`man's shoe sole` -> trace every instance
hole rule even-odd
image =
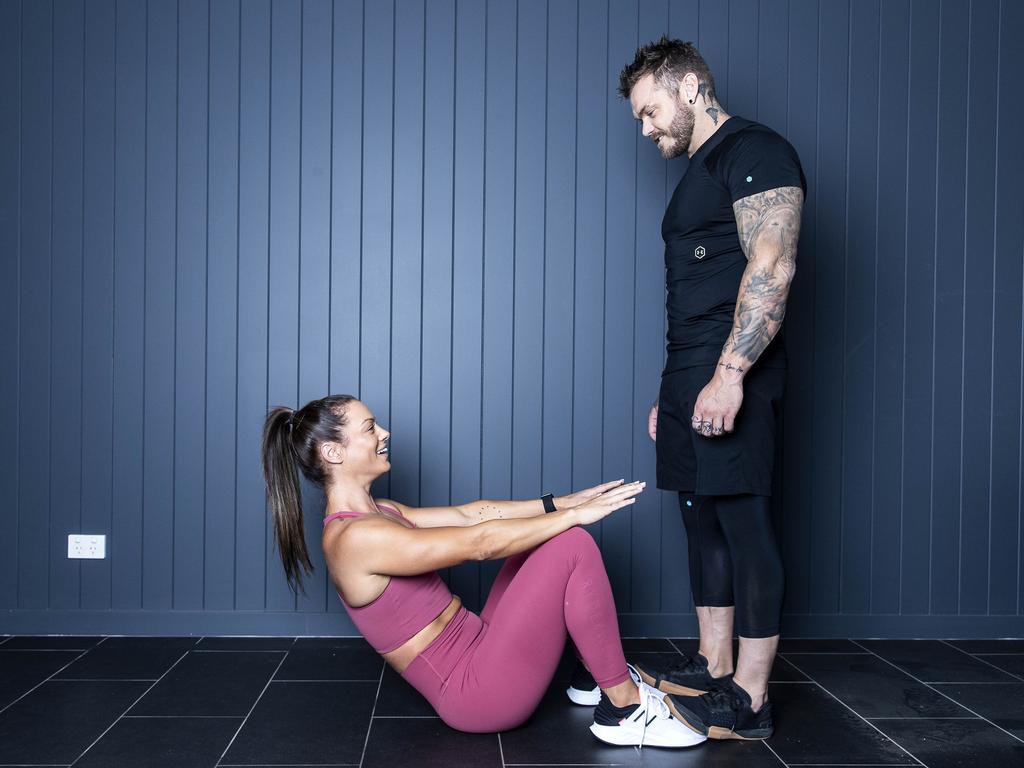
[[[684,708],[677,706],[673,699],[666,698],[665,702],[674,717],[695,732],[714,740],[763,740],[771,737],[773,733],[773,728],[761,729],[750,729],[742,731],[737,731],[717,726],[705,727],[695,715]]]
[[[658,683],[656,679],[637,667],[639,673],[643,682],[667,694],[672,694],[688,696],[699,696],[708,692],[706,691],[677,685],[664,680]]]

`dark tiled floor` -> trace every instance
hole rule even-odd
[[[687,751],[615,748],[598,743],[587,731],[592,711],[571,705],[563,695],[570,662],[568,656],[536,713],[523,727],[497,735],[463,734],[447,728],[419,695],[359,638],[250,638],[0,637],[0,765],[100,766],[320,766],[511,766],[617,765],[743,767],[842,765],[1010,766],[1024,764],[1024,641],[921,641],[785,640],[773,670],[770,687],[777,731],[769,742],[709,742]],[[627,656],[650,665],[666,665],[697,648],[693,639],[626,639]]]

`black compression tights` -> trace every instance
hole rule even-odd
[[[687,531],[691,585],[695,606],[735,606],[735,630],[740,637],[761,638],[778,635],[784,585],[783,566],[772,523],[769,497],[749,495],[709,497],[680,493],[679,498],[684,524]]]

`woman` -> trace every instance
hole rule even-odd
[[[612,594],[599,552],[591,536],[580,528],[632,503],[644,484],[610,483],[555,500],[556,511],[545,515],[543,502],[480,501],[458,507],[414,508],[393,501],[372,499],[371,482],[389,470],[389,434],[361,401],[343,394],[313,401],[297,411],[279,406],[269,413],[263,433],[263,464],[278,545],[290,585],[302,590],[302,570],[313,572],[304,539],[297,465],[306,477],[324,489],[327,501],[322,545],[331,579],[353,622],[384,659],[424,696],[448,725],[462,731],[489,732],[518,727],[534,711],[554,675],[568,633],[602,691],[591,730],[602,741],[620,745],[691,746],[705,739],[671,717],[658,691],[631,677],[622,652]],[[480,616],[467,611],[434,571],[468,561],[506,558]]]

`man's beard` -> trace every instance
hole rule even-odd
[[[659,142],[658,147],[664,159],[673,159],[680,156],[686,152],[692,137],[695,123],[695,115],[693,110],[676,96],[676,113],[671,124],[663,136],[672,140],[671,144]]]

